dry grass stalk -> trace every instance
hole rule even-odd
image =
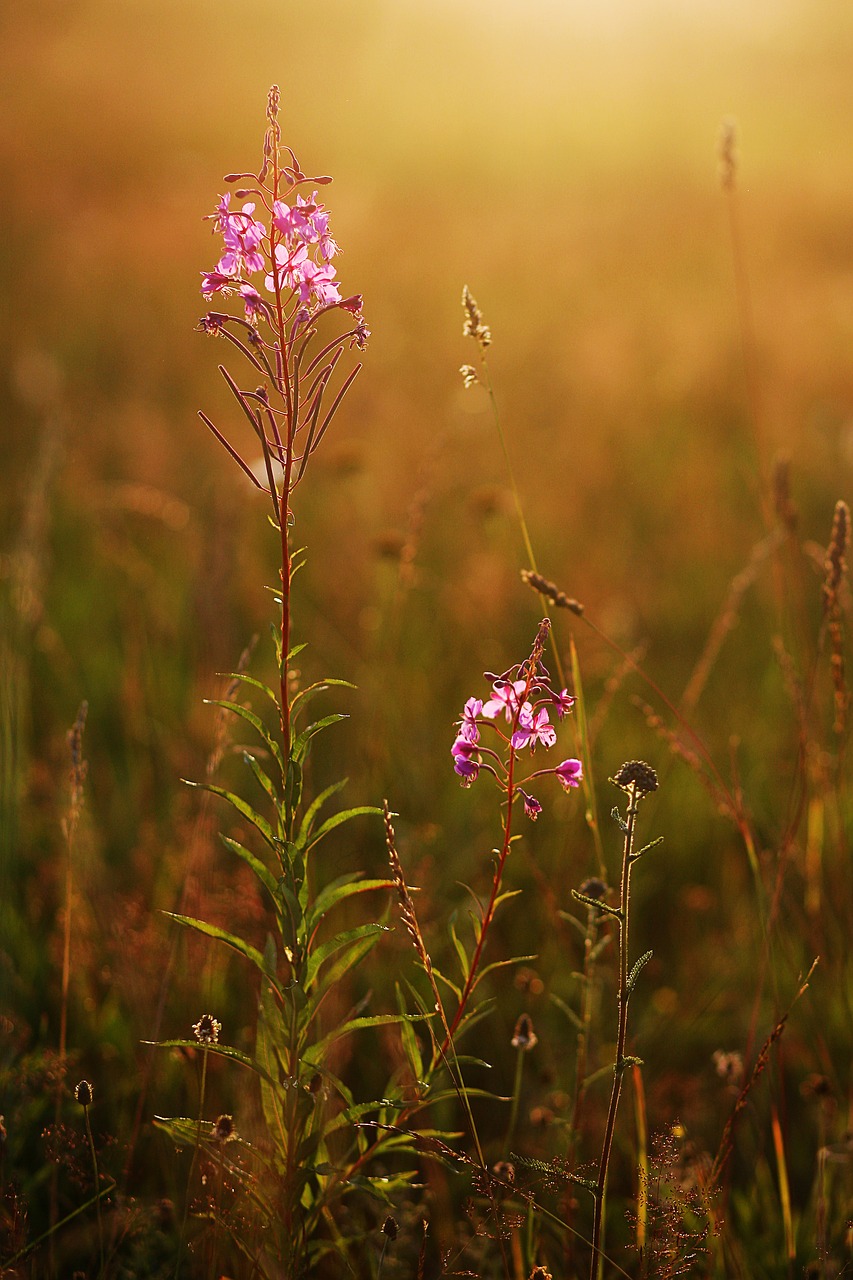
[[[570,597],[556,586],[557,585],[537,572],[525,569],[520,572],[523,582],[554,606],[568,609],[577,616],[582,616],[584,612],[584,606],[578,601]]]
[[[826,576],[822,590],[823,609],[826,620],[831,649],[830,666],[834,695],[835,715],[833,729],[837,735],[842,735],[846,727],[849,698],[845,679],[843,616],[839,595],[839,590],[847,572],[846,554],[850,535],[850,512],[846,503],[840,500],[836,504],[830,542],[826,552],[825,565]]]
[[[693,711],[702,693],[725,640],[737,623],[740,606],[747,591],[757,579],[763,566],[783,541],[785,534],[781,528],[776,528],[753,548],[748,563],[731,581],[722,607],[711,629],[703,651],[699,658],[681,699],[681,708],[686,714]]]

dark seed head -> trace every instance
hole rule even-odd
[[[658,789],[658,779],[655,770],[645,762],[635,760],[623,763],[612,779],[616,785],[627,791],[633,787],[635,791],[641,794],[648,794]]]
[[[91,1105],[93,1098],[93,1089],[91,1084],[86,1080],[82,1080],[75,1086],[74,1095],[77,1102],[84,1107]]]

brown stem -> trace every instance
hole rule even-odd
[[[600,1247],[607,1179],[625,1063],[629,993],[628,986],[628,950],[629,894],[635,823],[640,794],[635,782],[630,785],[620,887],[620,912],[617,918],[619,931],[619,986],[618,991],[619,1017],[613,1082],[602,1148],[595,1198],[590,1280],[596,1280],[602,1258]]]

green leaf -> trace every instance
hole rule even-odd
[[[315,832],[306,847],[306,853],[316,846],[330,831],[358,816],[382,816],[383,810],[375,806],[357,806],[347,810],[341,811],[326,819]]]
[[[164,911],[164,915],[210,938],[221,942],[246,958],[279,990],[275,973],[268,968],[266,959],[257,949],[243,939],[207,922],[168,911]]]
[[[381,1014],[353,1018],[334,1028],[307,1049],[303,1061],[307,1065],[321,1062],[329,1046],[339,1039],[356,1031],[376,1026],[424,1021],[425,1014]]]
[[[280,804],[280,796],[273,782],[252,754],[244,751],[243,758],[250,770],[277,810]]]
[[[243,672],[226,673],[226,678],[238,680],[262,692],[271,702],[280,716],[280,708],[278,698],[276,694],[272,688],[263,682]]]
[[[342,713],[332,713],[306,727],[296,738],[291,749],[291,756],[294,761],[301,764],[306,755],[312,738],[324,729],[348,719],[348,716]]]
[[[299,833],[295,843],[299,848],[303,848],[313,828],[313,824],[319,811],[329,798],[345,788],[350,779],[344,778],[332,784],[319,794],[307,809],[301,823]]]
[[[291,718],[297,717],[313,698],[333,687],[353,689],[358,687],[346,679],[328,678],[316,682],[297,693],[291,704]]]
[[[228,1045],[218,1044],[200,1045],[198,1041],[187,1039],[170,1039],[159,1041],[143,1040],[139,1043],[159,1048],[176,1048],[191,1049],[197,1052],[204,1051],[237,1063],[252,1071],[262,1079],[271,1083],[275,1083],[261,1063],[254,1058]],[[198,1121],[190,1121],[194,1128],[193,1141],[195,1137],[195,1127]]]
[[[310,989],[323,963],[342,949],[370,936],[377,935],[389,931],[388,926],[375,923],[366,923],[336,935],[315,947],[308,958],[305,982],[306,989]]]
[[[355,968],[374,947],[381,936],[380,932],[370,934],[354,943],[328,965],[311,991],[305,1022],[306,1027],[316,1014],[327,994],[347,972]]]
[[[282,776],[284,772],[284,763],[280,745],[273,737],[260,717],[248,708],[238,703],[219,699],[205,699],[206,705],[217,706],[233,713],[251,725],[263,740],[278,765]]]
[[[340,877],[328,885],[317,895],[312,906],[306,916],[306,928],[310,932],[329,911],[343,901],[361,893],[382,889],[386,890],[394,888],[393,881],[386,879],[360,879],[360,873],[354,873]]]
[[[548,998],[551,1003],[562,1012],[574,1029],[580,1031],[583,1025],[581,1019],[575,1011],[555,993],[550,992]]]
[[[242,859],[251,869],[255,875],[271,895],[278,906],[278,885],[275,877],[258,857],[237,841],[220,833],[219,839],[228,849]]]
[[[182,779],[188,786],[218,795],[225,799],[233,808],[250,822],[259,832],[272,849],[277,849],[277,838],[270,824],[245,801],[240,797],[214,784],[194,782],[186,779]]]
[[[449,931],[460,965],[463,980],[463,984],[468,980],[470,969],[470,964],[468,955],[466,949],[457,935],[455,922],[456,912],[453,912],[449,921]]]
[[[401,1042],[411,1072],[415,1081],[421,1081],[423,1073],[423,1060],[411,1022],[404,1018],[401,1024]],[[407,1011],[405,998],[400,983],[395,984],[398,1007],[401,1015],[405,1015]]]
[[[513,965],[533,961],[539,958],[535,953],[532,955],[517,956],[492,962],[480,970],[478,972],[474,986],[478,985],[490,972]]]

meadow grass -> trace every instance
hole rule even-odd
[[[174,452],[211,496],[204,521],[189,520],[186,484],[124,484],[105,441],[97,534],[72,489],[55,487],[53,406],[48,404],[4,590],[4,962],[9,992],[3,1067],[3,1272],[10,1275],[500,1275],[841,1275],[849,1266],[850,925],[846,651],[848,513],[825,468],[799,514],[796,477],[768,457],[748,289],[748,257],[729,203],[739,320],[732,346],[745,352],[749,394],[736,432],[721,406],[707,439],[665,465],[684,428],[677,414],[645,441],[643,417],[590,467],[590,489],[556,477],[542,424],[557,413],[546,366],[507,399],[502,437],[475,411],[460,467],[423,433],[395,529],[372,538],[364,512],[393,487],[385,450],[369,462],[338,423],[371,405],[356,387],[323,439],[359,309],[312,290],[291,306],[276,279],[269,347],[258,347],[252,311],[206,328],[237,337],[254,369],[225,388],[243,423],[222,431],[242,461],[229,482],[209,468],[200,438]],[[662,784],[644,799],[641,821],[665,841],[640,866],[628,906],[636,790],[621,814],[607,779],[637,757],[652,761]],[[477,380],[459,395],[502,403],[500,345],[468,292],[458,360],[476,359]],[[574,698],[562,777],[525,717],[528,700],[559,695],[565,683]],[[299,396],[293,370],[299,305],[354,323],[316,339]],[[268,210],[292,186],[312,196],[278,142],[272,104],[266,144]],[[275,253],[248,215],[219,214],[231,251]],[[70,687],[91,706],[72,731],[70,761],[51,725]],[[532,802],[515,772],[534,745],[533,768],[569,785]],[[538,506],[569,507],[564,530],[544,522]],[[322,810],[347,774],[346,810]],[[329,668],[360,686],[349,694],[324,675]],[[231,413],[224,397],[206,420],[214,427]],[[718,520],[726,476],[733,518]],[[297,722],[311,693],[320,720]],[[605,507],[595,467],[609,473]],[[212,689],[211,654],[224,674]]]

